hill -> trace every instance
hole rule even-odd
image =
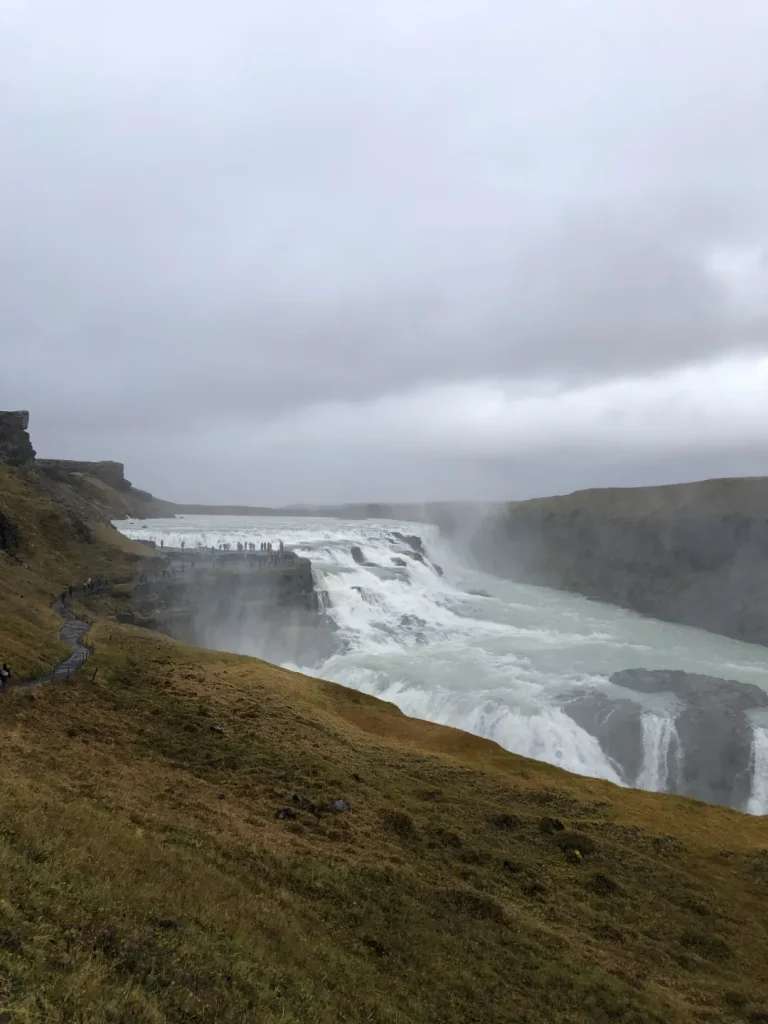
[[[0,700],[3,783],[0,789],[0,1013],[7,1021],[155,1024],[162,1022],[445,1022],[756,1022],[768,1019],[767,919],[760,909],[768,894],[768,823],[692,801],[618,789],[515,756],[459,731],[407,718],[387,703],[252,659],[189,648],[146,630],[120,625],[112,617],[151,552],[124,540],[93,513],[87,521],[73,511],[82,494],[54,502],[36,471],[0,467],[0,514],[7,526],[0,564],[3,592],[0,651],[21,675],[39,673],[60,651],[51,599],[65,586],[97,573],[111,580],[107,593],[77,600],[78,614],[91,622],[92,657],[75,681],[7,691]]]

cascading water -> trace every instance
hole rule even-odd
[[[673,791],[679,779],[681,756],[680,742],[673,718],[646,711],[641,718],[642,728],[643,764],[635,783],[637,788],[658,792]]]
[[[328,518],[187,516],[174,519],[118,522],[116,526],[133,539],[164,540],[165,548],[230,545],[279,540],[311,560],[320,604],[335,625],[337,648],[329,658],[314,664],[291,665],[394,702],[408,714],[455,726],[495,740],[508,749],[583,774],[657,790],[673,786],[680,767],[680,746],[673,720],[648,698],[610,683],[610,673],[631,667],[679,669],[743,681],[768,689],[768,650],[691,628],[665,623],[575,595],[500,579],[469,568],[431,525],[387,521],[347,521]],[[643,754],[638,777],[627,777],[596,739],[563,710],[565,694],[596,692],[608,700],[635,701],[641,710]],[[766,791],[757,780],[758,765],[764,779],[767,753],[762,746],[755,753],[756,788],[749,807],[766,807]],[[259,653],[253,636],[241,635],[232,647],[241,653]]]
[[[752,757],[752,788],[747,808],[750,813],[758,815],[768,815],[768,727],[760,726],[755,726],[753,732]]]

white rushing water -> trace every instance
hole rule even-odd
[[[642,715],[643,745],[644,759],[642,768],[635,781],[636,787],[657,792],[664,792],[673,785],[680,768],[681,752],[679,740],[673,717],[648,711]]]
[[[753,734],[752,759],[753,759],[752,790],[747,809],[752,814],[764,815],[768,814],[768,727],[762,726],[755,726]]]
[[[581,774],[663,790],[677,770],[680,753],[671,709],[660,706],[656,695],[647,697],[610,684],[609,674],[624,668],[678,669],[752,683],[768,691],[768,649],[691,628],[666,623],[568,593],[504,580],[468,567],[430,525],[386,521],[345,521],[327,518],[186,516],[173,519],[117,522],[121,531],[132,538],[161,541],[169,548],[205,546],[279,540],[312,560],[317,589],[325,594],[326,611],[336,625],[339,651],[321,664],[295,666],[396,703],[405,713],[458,727],[495,740],[508,749]],[[561,709],[563,695],[586,690],[643,703],[644,762],[637,779],[624,780],[597,740]],[[756,781],[749,809],[762,814],[768,809],[768,730],[755,732]],[[415,559],[416,550],[396,533],[423,538],[426,563]],[[236,645],[240,653],[254,653],[258,646],[245,634]],[[357,544],[369,565],[358,564],[351,553]]]

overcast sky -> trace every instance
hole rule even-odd
[[[522,497],[597,485],[647,483],[768,472],[768,8],[765,0],[388,0],[295,0],[291,3],[209,0],[0,0],[0,408],[30,408],[33,440],[41,456],[122,459],[133,482],[167,498],[256,502]]]

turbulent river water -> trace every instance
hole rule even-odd
[[[751,683],[768,692],[768,649],[691,628],[669,624],[572,594],[505,580],[474,569],[429,525],[389,521],[348,521],[325,518],[188,516],[175,518],[115,523],[125,535],[138,539],[163,541],[166,548],[206,546],[280,540],[312,562],[316,589],[335,628],[336,652],[316,664],[291,665],[396,703],[407,714],[458,727],[495,740],[505,748],[581,774],[663,791],[674,755],[674,709],[663,695],[631,693],[610,683],[610,673],[626,668],[677,669]],[[562,708],[569,695],[587,690],[642,702],[643,763],[637,777],[628,781],[594,736],[580,727]],[[768,814],[768,716],[753,721],[753,778],[748,811]],[[258,653],[254,636],[243,635],[236,645],[239,653]]]

